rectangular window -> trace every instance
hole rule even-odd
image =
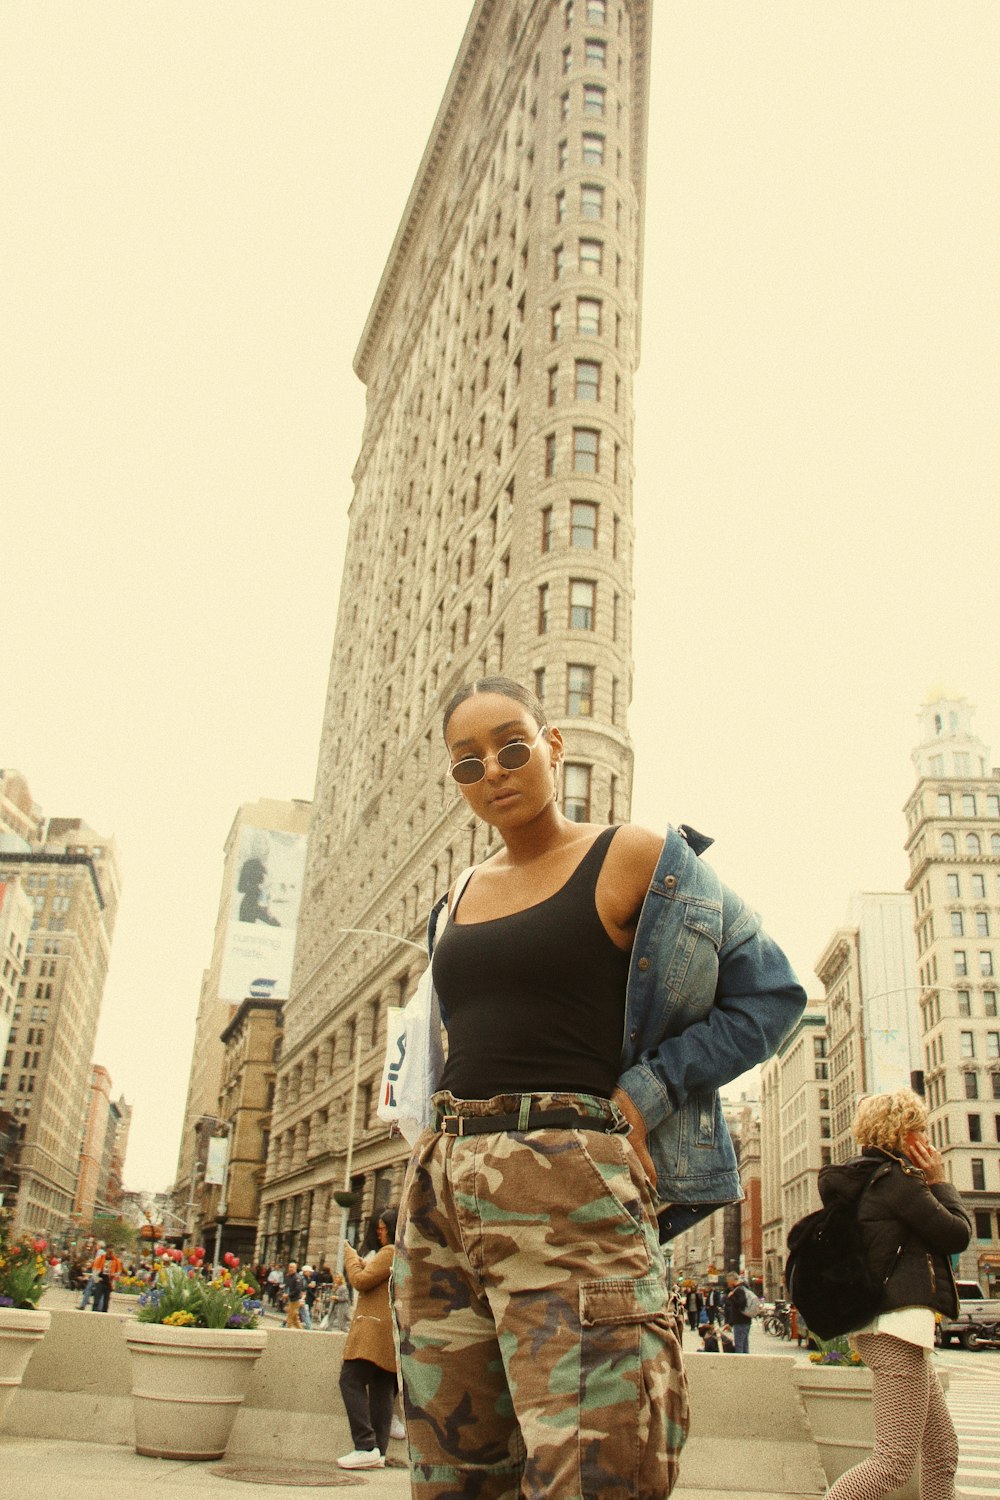
[[[580,213],[582,218],[590,220],[601,220],[603,217],[604,189],[596,184],[581,184]]]
[[[564,767],[563,786],[563,813],[570,821],[587,822],[590,818],[590,794],[591,770],[589,766],[577,763],[566,763]]]
[[[553,305],[550,311],[550,341],[554,342],[559,340],[561,336],[561,307],[558,303]]]
[[[595,630],[595,613],[596,585],[593,581],[576,579],[570,581],[569,628],[574,629]]]
[[[592,550],[596,548],[597,540],[598,507],[596,503],[580,501],[571,501],[571,547]]]
[[[960,898],[960,883],[958,874],[952,874],[947,875],[947,894],[950,899],[956,899]]]
[[[979,951],[979,972],[982,977],[992,977],[994,973],[994,969],[993,956],[991,950]]]
[[[543,704],[545,700],[546,678],[546,669],[543,667],[534,669],[534,689],[536,698]]]
[[[962,1058],[973,1059],[975,1056],[974,1033],[971,1031],[960,1031],[960,1054]]]
[[[564,75],[570,73],[572,66],[572,49],[569,44],[562,49],[562,72]]]
[[[599,446],[600,436],[597,430],[586,428],[575,428],[573,432],[573,467],[575,473],[599,473]]]
[[[972,876],[972,892],[973,898],[981,899],[985,898],[985,877],[979,873]]]
[[[600,386],[601,366],[598,362],[578,360],[575,363],[575,400],[580,401],[596,401],[600,399]]]
[[[986,797],[986,816],[993,818],[1000,818],[1000,794],[988,794]]]
[[[601,322],[602,304],[600,300],[589,298],[577,298],[577,335],[584,337],[599,337],[601,332]]]
[[[564,247],[561,244],[553,249],[553,280],[557,281],[561,279],[564,267]]]
[[[589,84],[584,86],[583,93],[583,113],[592,116],[603,117],[605,113],[605,90],[603,86]]]
[[[978,1114],[971,1114],[967,1115],[969,1138],[970,1142],[974,1143],[978,1143],[982,1141],[981,1116]]]
[[[568,140],[564,138],[558,142],[558,167],[560,171],[565,170],[568,165]]]
[[[975,795],[966,793],[962,795],[962,810],[963,816],[976,816],[976,800]]]
[[[593,38],[585,38],[585,65],[589,68],[595,68],[606,69],[607,61],[607,45],[604,41]]]
[[[557,404],[558,396],[558,366],[548,368],[548,380],[547,399],[549,408]]]
[[[569,93],[570,92],[566,91],[562,93],[560,100],[560,120],[565,123],[568,119],[570,106]]]
[[[549,600],[550,594],[548,584],[542,584],[538,590],[538,603],[537,634],[546,634],[548,627]]]
[[[971,1158],[971,1169],[972,1189],[975,1191],[985,1191],[985,1163],[983,1158]]]
[[[972,1072],[965,1072],[963,1076],[964,1084],[965,1098],[968,1100],[978,1099],[979,1095],[978,1086],[978,1077],[976,1073]]]
[[[979,937],[990,937],[989,916],[985,911],[980,911],[975,913],[976,929],[976,935]]]
[[[567,674],[567,706],[566,711],[568,716],[593,716],[593,690],[594,668],[588,665],[569,664]]]
[[[992,1031],[987,1033],[986,1038],[986,1054],[988,1058],[993,1059],[1000,1058],[1000,1032]]]
[[[995,1099],[1000,1099],[1000,1072],[996,1072],[991,1075],[992,1079],[992,1097]]]
[[[964,936],[964,930],[963,917],[962,912],[950,912],[950,925],[951,935],[960,937]]]
[[[545,440],[545,452],[544,469],[545,477],[549,478],[553,476],[555,472],[556,454],[556,439],[555,434],[547,434]]]
[[[564,221],[566,213],[566,194],[564,190],[559,190],[555,195],[555,221],[556,225],[560,224]]]
[[[950,816],[951,812],[951,799],[950,794],[944,793],[938,793],[937,800],[937,810],[939,816]]]
[[[603,242],[589,239],[581,239],[579,243],[579,269],[581,274],[594,275],[600,275],[602,271],[603,259]]]
[[[974,1214],[976,1235],[977,1240],[992,1241],[992,1216],[988,1210],[975,1210]]]
[[[602,134],[595,132],[584,132],[582,139],[582,157],[584,165],[592,165],[603,166],[605,153],[605,138]]]
[[[958,990],[958,1012],[960,1017],[969,1017],[971,1014],[971,998],[970,991],[966,990]]]
[[[954,971],[957,977],[964,977],[968,974],[967,956],[966,952],[962,950],[956,950],[953,955],[954,961]]]
[[[998,1015],[997,996],[997,990],[984,990],[983,994],[984,1006],[984,1014],[988,1017],[995,1017]]]
[[[586,7],[586,22],[591,25],[606,25],[606,0],[587,0]]]

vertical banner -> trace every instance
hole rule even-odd
[[[289,996],[298,916],[301,901],[308,836],[246,826],[242,827],[230,899],[229,918],[219,982],[219,998],[238,1002],[248,997],[285,999]]]
[[[206,1185],[222,1185],[224,1181],[228,1154],[228,1136],[214,1136],[209,1139],[204,1181]]]

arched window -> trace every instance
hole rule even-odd
[[[981,843],[978,835],[974,833],[967,833],[965,839],[966,854],[973,856],[979,856],[981,853]]]
[[[1000,856],[1000,835],[994,833],[991,837],[991,851],[993,855]]]
[[[941,836],[941,854],[947,856],[954,856],[956,852],[955,837],[950,833],[943,833]]]

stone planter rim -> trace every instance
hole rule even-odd
[[[180,1326],[141,1322],[133,1319],[123,1323],[123,1331],[127,1344],[177,1346],[182,1349],[216,1349],[258,1355],[267,1343],[268,1330],[260,1327],[255,1329],[231,1328],[218,1329],[193,1326]]]
[[[37,1307],[31,1308],[20,1308],[0,1306],[0,1327],[18,1328],[27,1332],[44,1332],[51,1326],[51,1314],[48,1310]]]

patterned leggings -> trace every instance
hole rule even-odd
[[[873,1372],[873,1409],[875,1440],[872,1456],[844,1473],[828,1491],[827,1500],[879,1500],[906,1482],[920,1458],[920,1500],[955,1500],[954,1477],[959,1459],[957,1438],[929,1350],[884,1333],[856,1335],[857,1350]]]

